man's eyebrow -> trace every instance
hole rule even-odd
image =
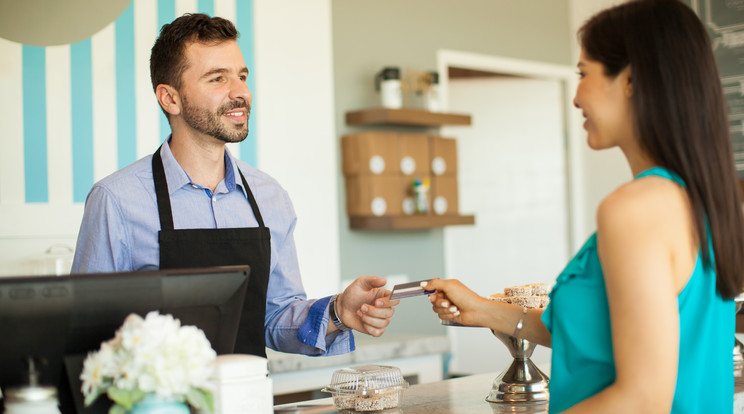
[[[218,74],[224,74],[229,72],[230,71],[226,68],[214,68],[204,73],[201,77],[202,79],[205,78]],[[246,67],[241,68],[238,73],[242,74],[245,73],[245,74],[249,73],[249,71]]]
[[[225,68],[213,68],[202,75],[201,78],[206,78],[212,76],[216,74],[223,74],[228,72],[229,71]]]

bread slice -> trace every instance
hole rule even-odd
[[[528,296],[532,295],[532,287],[528,285],[522,286],[514,286],[505,288],[504,291],[505,296]]]

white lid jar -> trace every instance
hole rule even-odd
[[[54,387],[44,386],[26,386],[22,387],[8,389],[5,396],[5,405],[4,414],[59,414],[57,395],[57,391]]]
[[[402,89],[400,71],[399,67],[385,67],[379,72],[377,74],[375,78],[376,90],[381,93],[381,103],[382,107],[392,109],[400,109],[403,105]]]
[[[239,414],[244,413],[273,414],[273,404],[272,381],[268,377],[268,359],[257,356],[241,354],[230,354],[226,355],[218,355],[214,363],[214,370],[211,380],[214,386],[214,414]]]

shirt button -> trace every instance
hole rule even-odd
[[[216,197],[212,197],[212,202],[215,203],[216,203],[217,199],[216,201]]]
[[[197,189],[198,187],[196,185],[192,184],[192,186],[191,184],[192,188]]]

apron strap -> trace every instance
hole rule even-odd
[[[238,167],[237,169],[240,176],[247,195],[248,199],[253,211],[255,217],[260,227],[265,227],[265,225],[261,214],[256,201],[252,192],[246,181],[246,179]]]
[[[160,153],[162,146],[162,144],[153,155],[152,162],[153,177],[160,219],[161,230],[173,230],[174,228],[170,199],[167,182],[163,165]]]

